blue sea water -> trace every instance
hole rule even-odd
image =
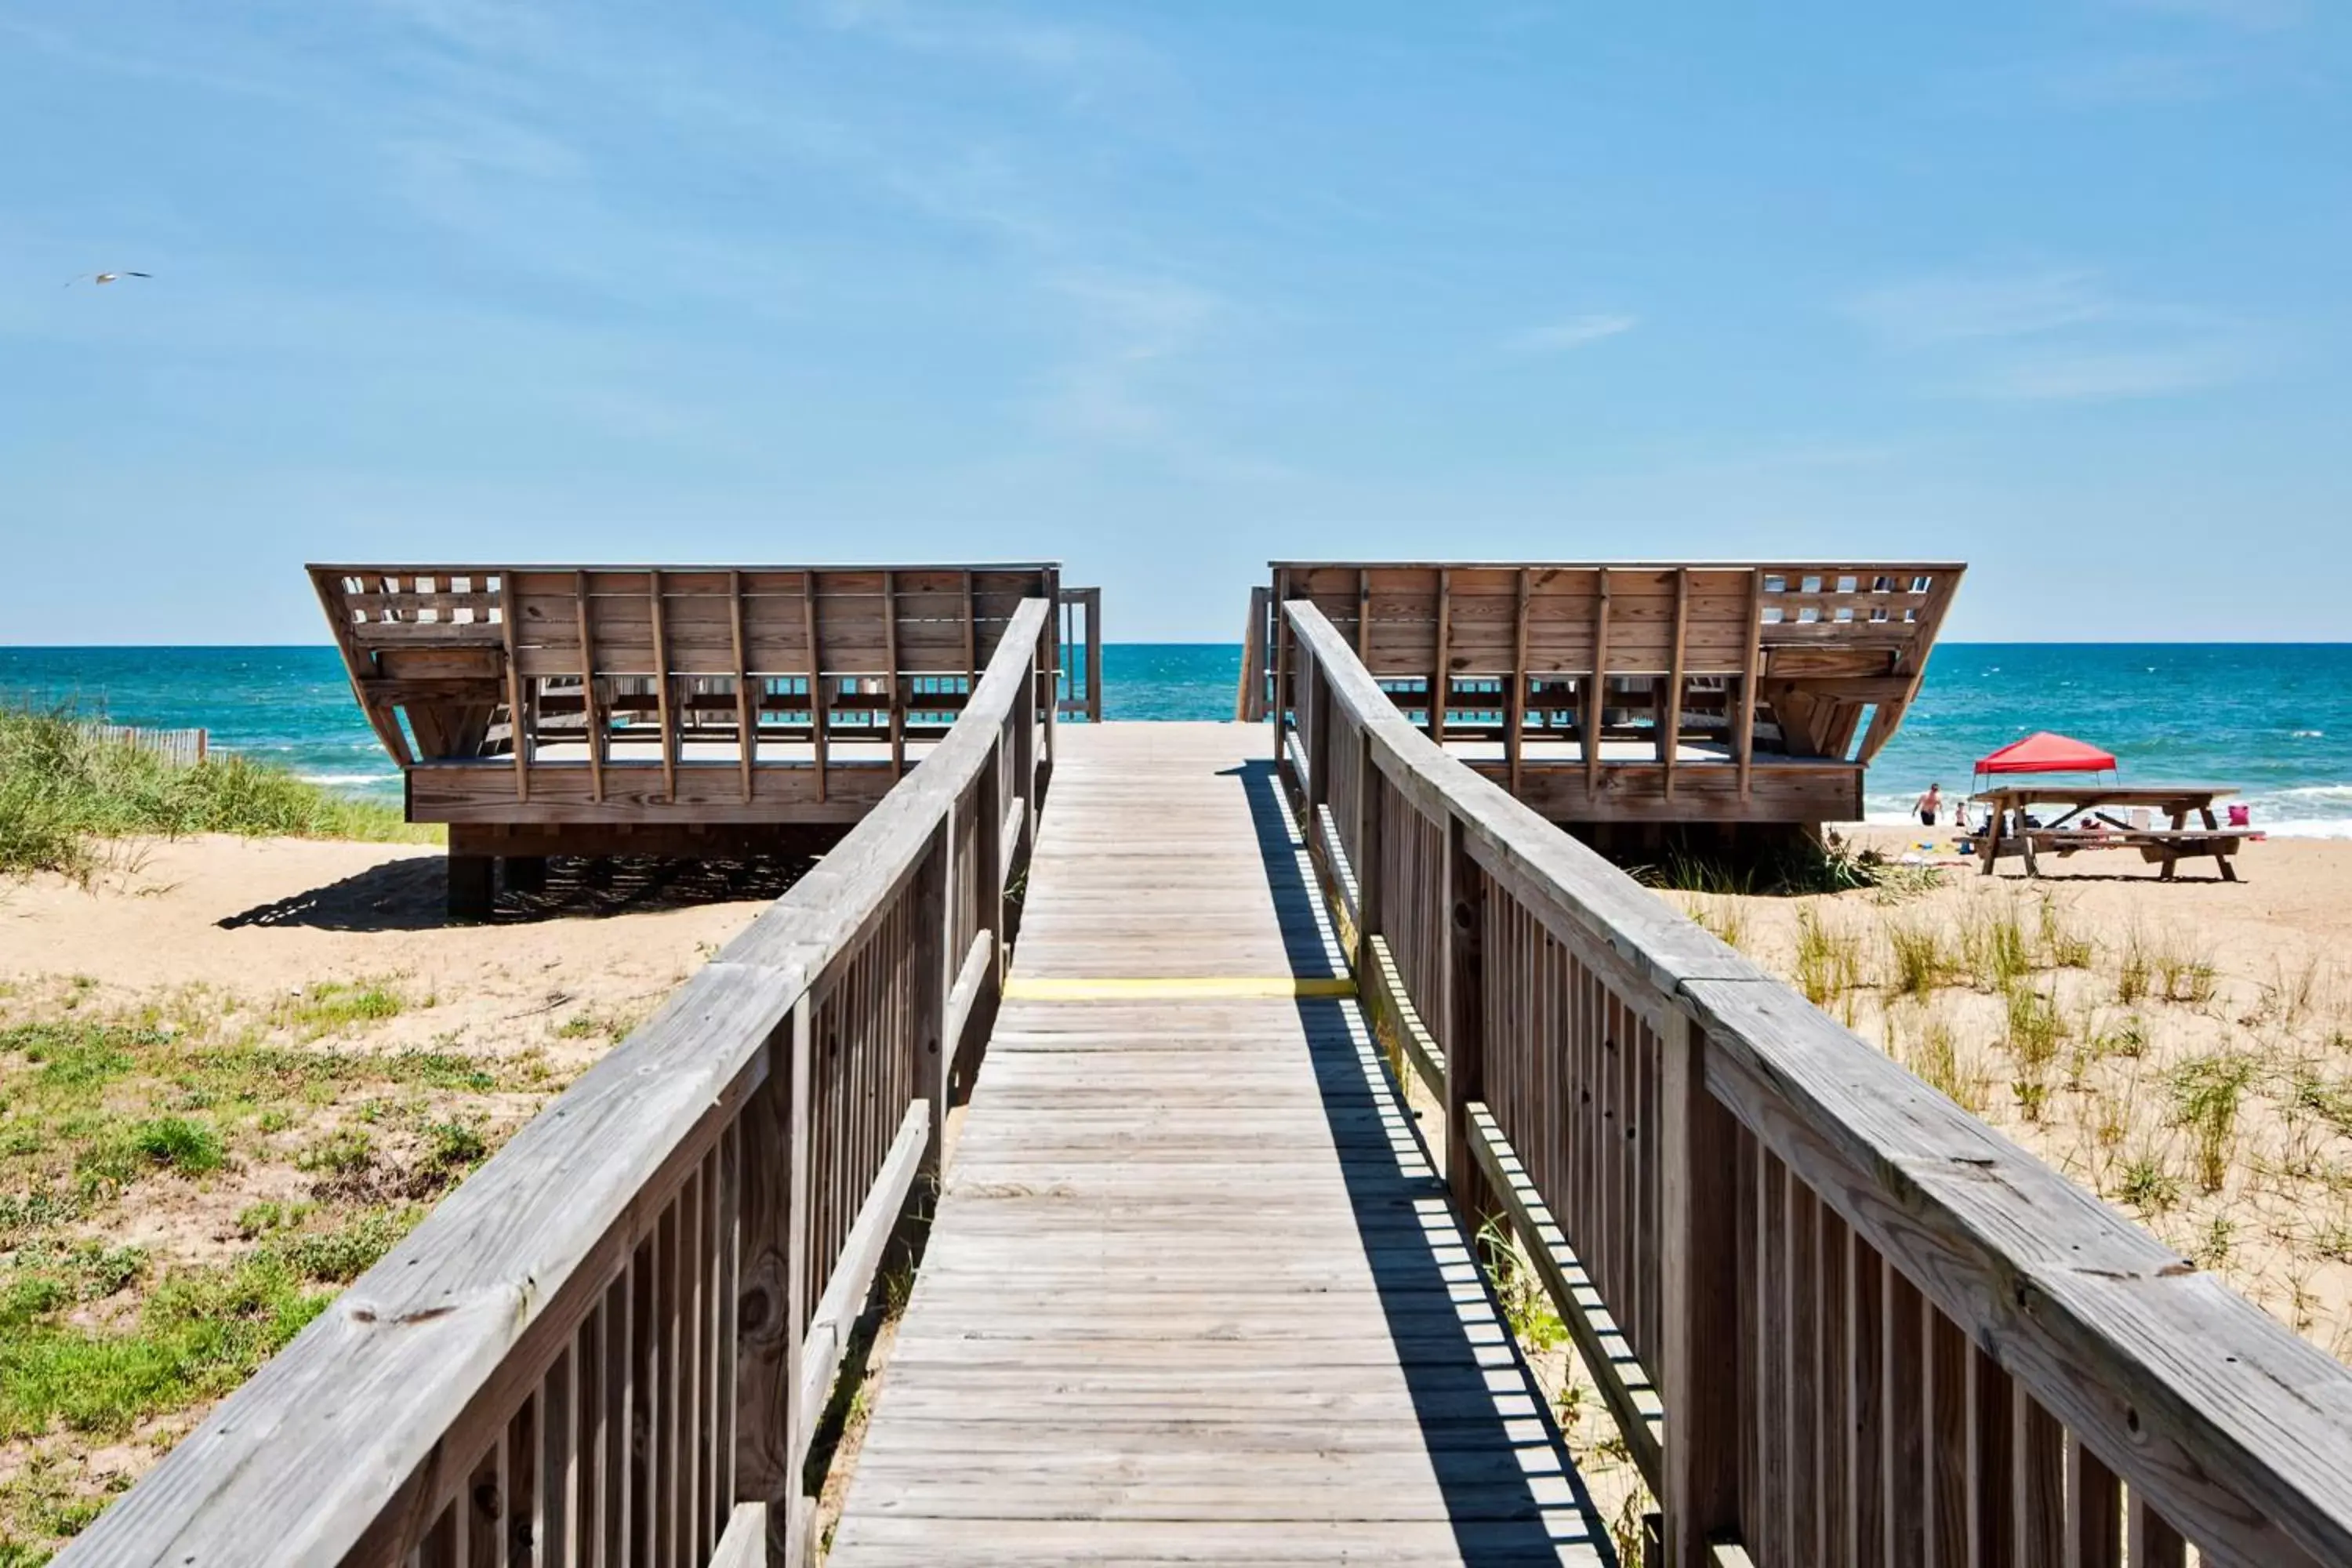
[[[2253,808],[2256,825],[2281,835],[2352,837],[2352,645],[2044,645],[1948,643],[1937,648],[1918,704],[1869,774],[1870,815],[1895,820],[1930,781],[1965,787],[1974,758],[2037,729],[2054,730],[2101,744],[2119,756],[2124,782],[2234,784]],[[71,705],[125,724],[210,729],[214,744],[278,763],[316,781],[381,797],[397,797],[398,776],[361,717],[332,647],[0,648],[0,696],[47,705]],[[1110,720],[1230,719],[1240,665],[1239,646],[1108,644],[1104,651],[1104,711]]]

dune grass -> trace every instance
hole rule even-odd
[[[0,702],[0,874],[48,870],[87,880],[106,864],[105,841],[131,837],[218,833],[393,841],[432,841],[439,829],[406,823],[394,805],[357,800],[298,778],[286,771],[228,753],[184,768],[124,742],[92,735],[66,710],[42,711]]]

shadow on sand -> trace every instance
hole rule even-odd
[[[517,924],[559,919],[593,918],[734,902],[773,900],[816,862],[810,857],[765,857],[731,860],[689,860],[639,857],[549,860],[544,889],[533,891],[501,890],[488,924]],[[225,917],[216,923],[223,929],[291,927],[348,931],[400,931],[439,929],[455,923],[446,916],[444,862],[437,857],[411,857],[388,861],[356,875]]]

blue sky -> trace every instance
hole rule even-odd
[[[1104,588],[1114,638],[1232,640],[1268,555],[1550,558],[1883,554],[1970,561],[1952,637],[2352,637],[2351,9],[2328,0],[2041,0],[1960,6],[1297,3],[1027,5],[886,0],[641,5],[448,0],[1,2],[0,447],[0,642],[320,641],[305,558],[755,561],[1054,557]],[[155,279],[61,289],[69,274],[123,267]]]

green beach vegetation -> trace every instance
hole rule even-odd
[[[312,984],[273,1003],[195,984],[125,999],[67,979],[0,984],[0,1568],[39,1563],[406,1233],[441,1195],[486,1158],[569,1077],[537,1049],[503,1057],[470,1054],[450,1042],[398,1046],[382,1038],[394,1021],[436,1005],[404,975]]]
[[[265,763],[230,753],[183,767],[121,740],[103,737],[67,710],[41,710],[0,701],[0,874],[50,870],[86,881],[107,865],[106,841],[135,837],[211,833],[425,842],[438,839],[438,828],[405,823],[396,806],[352,798]]]

